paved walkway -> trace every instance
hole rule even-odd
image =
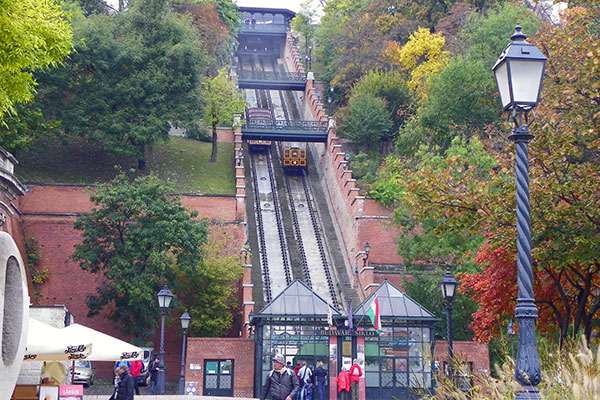
[[[134,400],[155,400],[159,399],[176,400],[191,400],[195,399],[208,400],[254,400],[250,398],[217,397],[209,396],[194,396],[172,395],[155,396],[145,395],[141,395],[139,396],[134,396]],[[83,398],[85,400],[107,400],[109,396],[103,395],[84,395]]]

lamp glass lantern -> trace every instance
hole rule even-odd
[[[370,246],[368,242],[366,242],[365,245],[365,253],[367,256],[368,258],[370,251]]]
[[[444,299],[448,301],[452,301],[455,295],[456,288],[458,284],[457,280],[454,277],[450,271],[450,269],[447,269],[443,277],[441,284],[441,288]]]
[[[498,87],[503,110],[518,109],[528,110],[534,107],[539,103],[547,57],[533,44],[526,42],[526,36],[521,31],[521,26],[517,24],[515,32],[511,37],[512,42],[508,45],[500,56],[492,69],[494,73]]]
[[[172,300],[174,296],[170,290],[168,288],[166,284],[165,284],[163,288],[161,289],[157,295],[160,310],[165,310],[169,308],[171,301]]]
[[[183,330],[187,330],[189,327],[191,319],[190,315],[189,315],[187,310],[185,310],[183,314],[182,314],[180,318],[181,326]]]

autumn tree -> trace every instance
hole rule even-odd
[[[246,101],[233,82],[229,80],[227,70],[222,68],[215,77],[206,81],[203,86],[203,97],[205,101],[204,114],[204,120],[207,125],[211,126],[212,134],[212,141],[211,162],[217,162],[217,128],[220,124],[224,124],[234,127],[234,114],[242,114],[246,105]]]
[[[227,23],[221,16],[219,12],[219,4],[214,2],[199,2],[194,4],[185,2],[178,8],[181,13],[189,16],[200,40],[200,44],[208,58],[208,72],[212,74],[216,73],[218,69],[229,61],[229,51],[233,41],[233,33]]]
[[[76,245],[71,259],[78,262],[82,269],[102,276],[102,282],[94,295],[89,295],[86,301],[89,310],[88,316],[102,315],[121,328],[124,333],[132,335],[140,340],[147,340],[154,332],[158,317],[154,301],[155,295],[166,282],[171,288],[176,288],[176,277],[181,273],[194,278],[201,275],[202,246],[206,243],[207,223],[196,219],[197,212],[185,209],[178,198],[170,196],[171,188],[152,175],[131,180],[121,173],[109,183],[94,190],[89,197],[95,206],[90,213],[79,217],[73,226],[82,232],[83,241]],[[206,281],[208,291],[214,282]]]
[[[359,82],[355,84],[351,91],[351,96],[356,96],[368,94],[378,97],[386,101],[386,107],[389,113],[392,117],[393,123],[388,133],[382,137],[385,141],[393,139],[401,125],[402,125],[409,114],[411,107],[412,97],[405,78],[402,74],[396,71],[371,71],[363,76]]]
[[[404,46],[400,46],[397,42],[390,42],[385,50],[385,54],[389,59],[391,63],[404,70],[408,71],[410,78],[408,82],[409,87],[416,92],[418,97],[422,99],[426,97],[429,82],[432,77],[438,74],[448,62],[450,54],[443,49],[445,42],[444,38],[441,34],[431,33],[428,29],[420,28],[411,35],[408,41]]]
[[[544,25],[534,42],[549,55],[542,102],[537,111],[537,122],[531,130],[535,137],[530,146],[530,177],[532,252],[536,298],[540,313],[539,326],[543,332],[557,331],[562,341],[572,332],[582,332],[589,338],[596,328],[600,306],[600,260],[597,252],[600,226],[600,166],[597,142],[600,135],[598,128],[600,88],[595,72],[600,56],[600,41],[593,28],[598,14],[582,8],[574,8],[565,12],[563,21],[556,25]],[[419,166],[408,169],[399,178],[403,201],[413,209],[414,218],[433,218],[441,220],[434,229],[438,235],[449,233],[480,234],[485,239],[473,257],[482,273],[464,273],[462,290],[472,295],[481,305],[472,325],[478,339],[486,340],[497,333],[504,319],[510,315],[517,292],[516,281],[514,151],[505,139],[503,148],[498,140],[486,140],[484,149],[494,160],[494,164],[473,164],[470,159],[469,143],[459,142],[439,156],[440,167]]]
[[[70,23],[58,4],[55,0],[33,0],[11,1],[4,0],[0,2],[0,60],[0,123],[2,123],[7,113],[11,114],[15,112],[14,104],[19,103],[25,103],[32,100],[37,82],[33,75],[34,71],[50,67],[56,67],[71,52],[72,29]]]
[[[222,227],[217,227],[208,238],[205,246],[206,252],[196,271],[191,272],[182,270],[177,272],[177,295],[183,308],[187,308],[191,318],[191,322],[189,330],[190,335],[202,337],[219,337],[227,334],[231,328],[234,320],[234,313],[239,305],[239,299],[236,295],[238,288],[237,284],[242,275],[241,261],[238,253],[231,254],[226,251],[233,242],[232,235],[226,233]]]

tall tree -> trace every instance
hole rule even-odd
[[[157,324],[156,306],[153,302],[155,295],[165,283],[175,288],[177,273],[184,273],[193,277],[197,275],[202,255],[201,246],[206,243],[207,223],[196,219],[197,212],[185,210],[178,198],[170,196],[171,189],[155,177],[149,176],[130,180],[122,172],[114,180],[92,192],[90,198],[95,205],[89,214],[79,217],[73,226],[82,232],[83,241],[75,246],[72,259],[78,262],[83,270],[102,275],[103,281],[97,289],[97,294],[87,296],[88,316],[103,315],[125,332],[141,340],[151,337]]]
[[[212,143],[211,162],[217,162],[217,127],[221,124],[225,124],[234,127],[234,114],[242,114],[246,105],[246,101],[233,82],[228,79],[227,69],[221,69],[215,77],[206,81],[203,87],[203,96],[206,103],[204,110],[204,122],[211,126],[212,132]]]
[[[206,60],[196,33],[188,20],[170,11],[167,0],[138,0],[129,5],[128,10],[115,16],[91,16],[77,25],[75,46],[77,51],[65,67],[40,74],[40,99],[43,103],[44,115],[56,121],[62,121],[62,127],[66,134],[81,136],[100,144],[113,154],[134,157],[138,160],[138,168],[145,169],[145,147],[168,138],[169,122],[189,126],[199,121],[201,105],[198,90]]]
[[[68,20],[55,0],[24,0],[20,1],[2,0],[0,6],[0,71],[0,125],[3,121],[6,113],[14,113],[14,103],[22,103],[31,101],[37,83],[33,75],[34,71],[59,64],[71,51],[72,29]]]
[[[350,98],[347,109],[339,112],[340,126],[339,131],[346,137],[350,139],[356,144],[365,145],[373,155],[376,149],[375,147],[381,138],[387,134],[392,125],[392,120],[385,101],[368,93],[364,93]]]

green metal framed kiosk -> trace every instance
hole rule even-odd
[[[272,367],[272,356],[280,352],[293,367],[302,361],[314,367],[320,360],[328,371],[328,382],[326,390],[330,400],[337,399],[336,378],[340,369],[357,358],[363,370],[363,378],[359,384],[360,398],[368,400],[397,399],[415,399],[424,392],[433,392],[433,378],[432,357],[434,344],[433,329],[437,318],[388,281],[384,282],[352,312],[352,325],[348,318],[297,279],[285,289],[259,313],[251,316],[250,322],[253,327],[253,335],[255,339],[255,357],[254,386],[255,396],[259,398],[265,378]],[[378,299],[382,324],[382,332],[377,334],[366,312],[376,296]]]

